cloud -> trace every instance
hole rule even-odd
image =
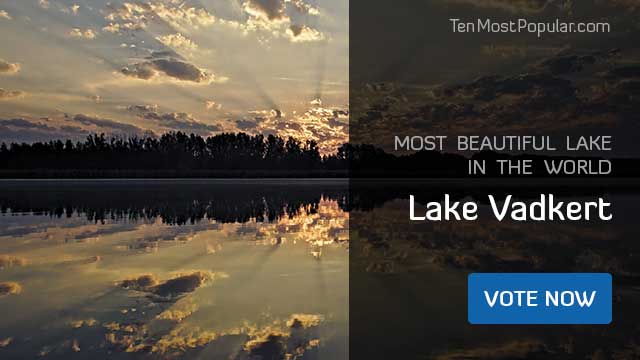
[[[78,28],[74,28],[68,32],[68,36],[72,38],[78,39],[82,39],[91,40],[96,38],[97,34],[91,29],[87,29],[83,31],[82,29]]]
[[[155,105],[131,105],[126,108],[128,111],[133,112],[140,113],[153,112],[157,112],[159,108],[159,106],[154,104]]]
[[[9,75],[18,73],[21,69],[21,67],[19,63],[10,63],[2,59],[0,59],[0,74]]]
[[[0,255],[0,270],[7,268],[13,267],[24,266],[28,264],[28,262],[25,258],[8,255]]]
[[[613,6],[625,8],[627,10],[633,12],[640,10],[640,3],[636,0],[596,0],[596,3],[599,4],[607,6]]]
[[[607,50],[566,50],[559,54],[527,64],[522,64],[520,71],[514,70],[507,74],[489,75],[455,85],[444,85],[438,88],[429,88],[417,95],[405,90],[398,91],[392,86],[367,96],[371,99],[364,116],[351,120],[359,123],[355,129],[368,129],[355,135],[351,132],[352,138],[358,136],[358,142],[377,142],[400,130],[418,132],[436,132],[442,135],[481,134],[514,134],[550,132],[559,136],[582,131],[607,132],[613,135],[634,132],[638,120],[632,115],[640,110],[640,62],[636,54],[623,55],[619,49]],[[616,149],[617,154],[633,154],[634,145],[623,136]],[[390,148],[392,144],[386,141],[383,146]],[[403,96],[408,99],[398,100]]]
[[[216,102],[211,100],[207,100],[206,102],[205,100],[205,107],[207,110],[211,110],[215,109],[216,110],[221,110],[222,108],[222,104],[216,103]]]
[[[180,33],[172,34],[156,37],[156,39],[168,47],[173,48],[180,49],[188,51],[195,51],[198,49],[198,45],[191,40]]]
[[[326,37],[316,29],[301,25],[296,25],[291,29],[291,22],[292,12],[307,15],[320,15],[320,10],[302,0],[245,0],[241,6],[242,11],[247,15],[247,19],[243,21],[219,19],[207,10],[203,8],[190,6],[178,1],[162,2],[149,1],[140,3],[125,2],[121,6],[115,7],[111,6],[105,18],[110,23],[103,27],[103,31],[121,35],[124,31],[134,31],[144,29],[153,24],[164,25],[179,34],[159,36],[158,40],[171,47],[184,47],[193,51],[196,44],[185,35],[203,27],[208,27],[218,23],[243,33],[259,33],[259,42],[266,42],[270,37],[283,38],[296,42],[318,41]]]
[[[325,107],[312,105],[312,107],[301,113],[287,114],[277,110],[259,110],[248,112],[251,117],[235,120],[236,128],[241,131],[265,134],[274,134],[285,138],[294,137],[302,141],[313,140],[317,142],[322,154],[333,153],[337,148],[348,140],[349,120],[349,113],[347,109]]]
[[[7,11],[3,10],[0,10],[0,19],[11,20],[12,20],[12,18]]]
[[[70,321],[69,324],[72,328],[76,329],[84,327],[92,327],[97,324],[97,320],[93,318],[89,318],[87,319],[83,319]]]
[[[47,141],[51,139],[79,139],[85,137],[88,132],[79,127],[69,126],[54,127],[41,122],[35,122],[19,118],[13,119],[0,119],[0,141],[9,143],[13,142],[20,143],[25,142],[29,143],[37,141]]]
[[[19,99],[22,98],[27,95],[27,93],[23,91],[17,90],[8,90],[1,88],[0,89],[0,101],[3,100]]]
[[[240,28],[246,33],[255,32],[277,38],[284,38],[296,43],[318,41],[325,39],[325,35],[318,30],[303,24],[292,24],[292,14],[290,14],[291,7],[299,13],[310,15],[318,15],[320,10],[308,4],[302,0],[248,0],[243,3],[242,9],[249,16],[245,23],[236,26]],[[266,37],[259,37],[259,42],[266,42],[270,39]],[[286,4],[291,4],[290,8]]]
[[[178,322],[180,322],[191,315],[199,309],[198,304],[194,303],[192,299],[188,299],[184,301],[179,301],[170,308],[165,310],[161,313],[156,316],[156,319],[163,320],[168,320]]]
[[[136,126],[118,122],[112,120],[99,118],[77,113],[72,119],[66,121],[73,121],[85,126],[96,127],[99,129],[91,129],[91,131],[85,131],[85,133],[90,132],[104,132],[116,136],[143,136],[150,135],[150,131],[142,129]]]
[[[496,346],[489,346],[481,348],[476,348],[467,350],[455,351],[439,355],[434,359],[438,360],[450,360],[473,359],[523,359],[536,357],[545,354],[549,354],[549,351],[543,343],[537,340],[527,340],[514,341]]]
[[[6,119],[0,119],[0,126],[11,126],[19,128],[28,129],[52,129],[48,125],[41,123],[35,123],[24,119],[17,118],[13,119],[4,120]]]
[[[162,113],[157,113],[149,112],[144,115],[144,119],[155,121],[162,126],[174,130],[191,131],[199,133],[209,133],[221,131],[223,129],[218,125],[211,125],[202,123],[198,121],[190,114],[182,112]]]
[[[174,59],[169,58],[165,59],[158,59],[142,62],[127,66],[122,68],[120,72],[129,77],[144,80],[149,80],[160,79],[163,77],[175,80],[195,83],[200,84],[208,84],[225,82],[228,78],[215,75],[190,63]]]
[[[1,283],[0,284],[0,297],[2,297],[10,295],[16,295],[21,293],[22,292],[22,288],[20,284],[15,282],[3,282]]]
[[[285,0],[286,3],[289,3],[293,5],[296,10],[303,14],[314,15],[319,15],[321,11],[317,8],[307,3],[302,0]]]
[[[142,275],[128,279],[122,281],[120,285],[122,288],[139,291],[144,291],[148,288],[155,286],[160,282],[155,275],[151,274],[144,274]]]
[[[297,25],[293,24],[286,31],[286,33],[292,42],[313,42],[326,40],[324,34],[315,29],[309,27],[305,25]]]
[[[243,3],[243,10],[252,16],[257,17],[270,22],[277,21],[288,21],[289,17],[285,13],[285,4],[283,0],[248,0]]]
[[[236,120],[236,126],[239,130],[244,131],[252,130],[257,128],[259,124],[255,121],[243,120]]]
[[[132,3],[126,2],[121,6],[116,8],[112,8],[110,13],[105,16],[106,20],[110,21],[110,29],[118,33],[122,30],[137,30],[145,28],[152,22],[167,24],[173,29],[188,33],[192,30],[210,26],[217,21],[215,17],[203,8],[190,7],[184,3],[173,1],[172,2],[162,3],[147,2],[143,3]]]
[[[222,273],[214,273],[207,271],[194,271],[188,273],[180,274],[163,282],[159,281],[154,275],[148,274],[134,278],[125,280],[119,285],[123,288],[133,290],[150,293],[165,299],[176,299],[195,291],[206,283],[214,280],[217,278],[223,278],[228,276]]]
[[[292,314],[288,320],[287,319],[286,325],[291,328],[301,328],[305,329],[317,326],[325,319],[321,315],[313,314]]]
[[[552,0],[441,0],[446,2],[466,4],[481,8],[498,9],[509,12],[516,13],[536,13],[545,9],[549,4],[553,2]]]
[[[126,30],[127,31],[135,31],[144,29],[147,25],[143,23],[138,24],[130,22],[126,22],[124,23],[110,23],[106,26],[102,28],[103,31],[115,34],[119,34]]]
[[[136,115],[143,119],[153,121],[159,125],[168,129],[178,131],[192,132],[205,135],[208,135],[214,132],[222,131],[222,126],[206,124],[198,121],[190,114],[182,112],[159,113],[157,105],[133,105],[126,108],[128,111],[136,113]]]
[[[498,45],[493,44],[482,46],[481,50],[484,55],[505,59],[524,58],[536,56],[551,56],[559,53],[566,48],[564,47],[543,46],[519,45]]]

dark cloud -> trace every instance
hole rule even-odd
[[[222,127],[216,124],[212,125],[203,123],[198,121],[190,114],[182,112],[174,112],[164,113],[158,112],[158,105],[134,105],[127,107],[127,110],[134,113],[141,118],[152,121],[163,127],[175,130],[198,133],[207,135],[214,132],[222,131]]]
[[[134,290],[149,293],[165,299],[176,299],[185,295],[193,292],[208,282],[213,280],[217,277],[223,277],[226,275],[202,271],[197,271],[180,275],[165,281],[160,281],[153,275],[147,274],[134,278],[125,280],[119,285],[126,289]]]
[[[550,0],[443,0],[453,3],[467,4],[476,7],[483,8],[498,9],[515,13],[533,13],[542,11],[550,4],[554,2]]]
[[[522,64],[519,69],[497,75],[489,75],[454,85],[426,86],[420,91],[389,87],[363,87],[362,92],[356,92],[356,96],[369,99],[353,101],[358,104],[368,104],[366,109],[357,111],[362,115],[352,121],[351,134],[362,138],[361,142],[376,142],[398,132],[436,132],[442,135],[479,134],[504,134],[545,133],[555,136],[566,136],[588,132],[612,134],[618,137],[617,150],[622,154],[632,153],[635,147],[627,135],[637,131],[637,121],[633,114],[640,110],[640,67],[638,59],[633,56],[626,56],[618,49],[583,52],[566,52],[527,64]]]
[[[152,51],[150,55],[145,58],[149,60],[158,59],[169,58],[173,58],[181,60],[185,60],[184,58],[173,50],[171,49],[164,49],[166,50]]]
[[[474,359],[522,359],[545,358],[551,356],[552,353],[545,344],[537,340],[525,339],[526,340],[513,341],[508,343],[464,350],[454,351],[434,357],[437,360],[451,360]]]
[[[249,0],[244,3],[245,9],[251,12],[263,15],[266,19],[271,20],[275,20],[282,19],[286,17],[285,10],[286,10],[284,0]]]
[[[0,120],[0,126],[9,126],[18,128],[29,129],[54,130],[55,129],[43,123],[37,123],[26,120],[25,119],[15,118],[16,119]]]
[[[127,107],[127,110],[132,112],[141,113],[153,111],[158,111],[158,105],[131,105]]]
[[[117,122],[112,120],[99,118],[82,114],[78,114],[73,117],[72,121],[79,123],[86,126],[95,126],[100,128],[100,130],[111,135],[120,136],[143,136],[150,135],[151,132],[133,125]]]
[[[19,118],[14,119],[0,119],[0,141],[9,143],[13,142],[20,143],[24,142],[29,143],[39,141],[48,141],[52,139],[80,139],[85,137],[89,133],[81,128],[73,126],[64,126],[57,128],[42,122],[35,122]]]
[[[619,55],[619,49],[614,49],[605,52],[597,51],[586,54],[562,54],[544,59],[532,67],[532,70],[536,72],[546,72],[555,75],[565,75],[573,73],[578,73],[590,66],[606,60],[609,61],[613,58]]]
[[[255,121],[245,120],[236,120],[236,125],[239,130],[246,131],[255,129],[257,127],[257,123]]]
[[[167,58],[165,59],[155,59],[127,66],[121,69],[121,73],[127,76],[144,80],[150,80],[162,75],[177,80],[197,83],[208,84],[215,82],[224,81],[224,78],[219,78],[212,74],[190,63],[174,59]]]
[[[607,72],[607,77],[614,79],[638,78],[640,78],[640,65],[636,64],[632,65],[627,65],[616,67],[612,69]]]

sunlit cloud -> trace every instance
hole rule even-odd
[[[2,297],[10,295],[17,295],[21,293],[22,291],[22,287],[19,283],[15,282],[0,282],[0,297]]]
[[[222,108],[222,104],[216,103],[215,101],[209,100],[205,102],[205,106],[206,110],[221,110]]]
[[[312,42],[325,40],[325,36],[317,30],[304,25],[292,25],[285,31],[289,38],[293,42]]]
[[[81,39],[92,40],[96,38],[97,34],[91,29],[87,29],[83,30],[79,28],[74,28],[68,32],[68,36],[72,37],[70,38]]]
[[[177,302],[171,307],[156,316],[156,319],[163,320],[168,320],[178,322],[182,321],[197,311],[199,307],[192,299],[188,298],[185,300],[181,300]]]
[[[13,342],[13,338],[11,337],[6,338],[0,339],[0,348],[4,348],[8,346]]]
[[[19,90],[9,90],[1,88],[0,89],[0,100],[6,100],[19,99],[24,97],[28,94],[26,92]]]
[[[16,256],[6,255],[0,255],[0,270],[7,268],[20,266],[24,266],[28,264],[28,262],[25,258]]]
[[[87,319],[83,319],[70,321],[69,325],[73,328],[76,329],[84,327],[92,327],[96,325],[97,324],[97,320],[93,318],[89,318]]]
[[[124,29],[128,30],[135,29],[142,29],[146,27],[152,22],[164,22],[174,29],[187,33],[192,30],[196,30],[202,27],[208,27],[215,23],[216,18],[205,9],[201,8],[189,7],[187,4],[175,2],[163,3],[157,2],[133,3],[126,2],[121,6],[111,10],[104,18],[113,23],[110,29]]]
[[[303,14],[316,15],[320,15],[320,10],[316,7],[315,7],[308,3],[302,0],[285,0],[286,3],[289,3],[293,5],[299,12]]]
[[[18,73],[21,69],[21,65],[18,63],[11,63],[6,61],[2,59],[0,59],[0,75],[10,75]]]
[[[318,143],[322,154],[334,153],[339,146],[348,141],[348,129],[349,113],[348,109],[338,107],[332,108],[313,105],[302,113],[294,112],[288,114],[278,110],[255,110],[248,113],[253,116],[236,120],[236,126],[241,131],[270,134],[272,133],[285,138],[292,137],[305,141],[312,140]],[[318,98],[311,102],[316,105],[322,103]]]
[[[8,20],[12,20],[12,18],[7,11],[3,10],[0,10],[0,19]]]
[[[102,28],[103,31],[115,34],[119,34],[123,31],[132,31],[143,30],[147,25],[143,23],[138,24],[130,22],[126,22],[124,23],[110,23],[106,26]]]
[[[155,37],[157,40],[161,42],[165,45],[169,47],[187,51],[195,51],[198,49],[198,45],[190,39],[186,37],[180,33],[171,34],[162,36]]]
[[[315,15],[319,15],[319,10],[301,0],[248,0],[243,3],[242,8],[249,17],[246,22],[242,26],[243,32],[257,32],[266,33],[274,37],[283,37],[294,43],[309,42],[325,40],[325,35],[318,30],[303,24],[293,24],[286,5],[289,3],[293,5],[294,9],[305,14]],[[261,41],[267,41],[266,38]]]
[[[297,124],[309,105],[307,100],[316,96],[316,79],[327,76],[334,77],[346,72],[338,60],[329,68],[317,66],[317,52],[303,50],[321,43],[343,46],[333,39],[344,40],[346,27],[336,35],[322,26],[335,17],[346,18],[342,6],[328,3],[321,8],[307,0],[242,0],[235,4],[223,4],[207,7],[199,2],[162,0],[125,1],[95,4],[76,1],[32,0],[31,5],[19,6],[20,13],[13,13],[13,8],[5,9],[12,15],[44,21],[28,35],[38,39],[48,34],[59,41],[42,41],[41,48],[54,47],[66,64],[59,68],[63,75],[47,67],[54,64],[29,59],[29,47],[13,47],[10,41],[0,64],[0,75],[16,75],[0,91],[0,100],[9,105],[1,116],[7,119],[24,119],[36,125],[27,128],[6,124],[7,139],[28,141],[67,136],[75,141],[95,131],[119,136],[124,134],[118,123],[131,126],[126,133],[144,134],[147,128],[160,135],[164,131],[184,131],[207,135],[219,132],[240,130],[243,124],[256,133],[291,135],[300,130],[299,134],[304,136],[304,129],[321,129],[323,125]],[[143,117],[123,110],[130,104],[162,104],[163,109]],[[92,114],[89,118],[113,120],[115,128],[77,120],[72,115],[62,120],[64,114]],[[264,125],[250,126],[261,115],[248,113],[253,109],[277,110],[280,114],[266,115]],[[347,103],[339,99],[339,92],[346,96],[346,86],[333,93],[326,92],[332,103]],[[12,38],[21,31],[16,21],[5,23]],[[284,85],[277,77],[297,77],[298,83]],[[270,122],[278,128],[268,128]],[[53,119],[42,122],[41,118]]]

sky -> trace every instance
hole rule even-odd
[[[323,152],[329,152],[348,139],[348,2],[343,0],[133,0],[124,1],[72,0],[1,0],[0,8],[0,142],[30,142],[62,138],[81,139],[92,133],[122,136],[160,134],[170,131],[182,131],[206,136],[222,132],[238,132],[273,134],[318,140]]]
[[[638,157],[637,137],[640,127],[637,114],[640,109],[640,52],[638,31],[640,27],[640,2],[636,0],[432,0],[423,1],[399,0],[389,7],[386,1],[351,0],[350,39],[352,47],[350,54],[350,142],[355,143],[371,143],[393,152],[395,135],[489,135],[549,135],[563,142],[565,137],[609,135],[614,137],[613,152],[590,156]],[[465,22],[474,22],[478,19],[490,19],[496,22],[523,19],[533,22],[607,22],[612,30],[606,33],[549,33],[539,36],[528,33],[453,33],[450,18],[458,18]],[[455,142],[451,141],[446,151],[455,151]],[[373,18],[380,19],[376,26],[367,26]]]

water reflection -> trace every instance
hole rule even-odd
[[[441,198],[443,193],[453,193],[458,198],[480,200],[488,194],[510,193],[525,201],[535,198],[543,184],[522,187],[512,183],[465,187],[441,183],[430,186],[418,182],[404,186],[398,186],[395,198],[350,212],[350,329],[352,359],[422,358],[435,359],[635,359],[639,356],[637,324],[640,317],[640,295],[637,288],[640,278],[637,256],[640,246],[636,240],[640,234],[635,217],[640,196],[637,189],[612,184],[600,186],[547,187],[542,190],[557,194],[564,200],[583,201],[594,196],[605,196],[613,205],[614,220],[610,222],[533,222],[497,221],[491,214],[488,204],[480,202],[478,220],[470,222],[409,222],[407,193],[415,194],[419,204]],[[467,324],[467,275],[473,272],[610,272],[614,280],[614,321],[609,326],[481,326]],[[368,185],[354,192],[375,204],[376,196],[365,194],[374,194],[383,188]],[[374,324],[383,323],[394,332],[375,330]]]
[[[370,183],[363,187],[328,181],[267,181],[259,183],[190,181],[128,182],[0,182],[0,308],[0,358],[15,359],[39,357],[109,359],[148,358],[259,359],[347,359],[349,348],[358,355],[352,358],[517,359],[559,358],[632,359],[638,356],[637,335],[640,273],[637,260],[639,231],[634,220],[638,191],[626,186],[586,186],[477,184],[470,186],[448,182]],[[466,275],[475,271],[610,272],[614,277],[614,323],[610,326],[470,326],[466,320]],[[565,199],[581,199],[598,193],[615,203],[613,222],[605,224],[581,223],[527,223],[499,222],[486,215],[487,204],[481,204],[479,222],[408,222],[407,196],[414,193],[419,202],[435,200],[447,192],[457,199],[485,199],[487,194],[511,193],[524,200],[535,198],[542,188]]]
[[[257,359],[347,359],[348,323],[348,214],[339,206],[346,187],[341,183],[315,183],[233,184],[146,182],[127,184],[103,183],[3,183],[0,199],[4,214],[0,218],[0,305],[4,311],[0,323],[0,357],[10,359],[43,357],[109,359],[148,357],[155,358]]]

